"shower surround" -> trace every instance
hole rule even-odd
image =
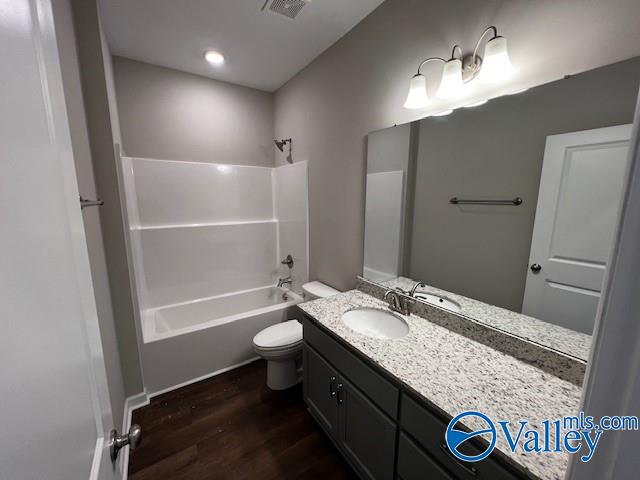
[[[275,168],[121,157],[121,173],[128,231],[128,252],[138,310],[137,329],[145,389],[150,396],[232,368],[257,358],[251,345],[253,336],[263,328],[287,319],[289,308],[301,301],[301,285],[308,280],[308,241],[307,164],[302,162]],[[290,270],[279,261],[290,253],[294,260],[291,290],[276,287],[278,278],[288,276]]]

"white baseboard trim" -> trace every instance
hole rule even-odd
[[[123,424],[121,432],[128,432],[131,425],[133,410],[145,406],[149,404],[149,397],[145,392],[140,393],[126,398],[124,406]],[[128,447],[123,449],[122,454],[122,462],[121,466],[122,472],[122,480],[128,480],[128,470],[130,450]]]
[[[219,375],[254,362],[260,359],[259,355],[249,359],[202,376],[168,387],[148,394],[149,399],[160,395],[198,382]]]

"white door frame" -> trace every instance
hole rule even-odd
[[[122,478],[122,465],[115,465],[110,461],[108,438],[113,421],[99,326],[82,215],[79,203],[79,193],[72,151],[70,134],[51,2],[56,0],[23,0],[15,3],[15,22],[22,28],[21,35],[28,36],[32,43],[34,52],[27,53],[36,57],[39,84],[42,90],[33,94],[42,95],[44,113],[49,139],[47,158],[37,159],[44,164],[55,165],[55,178],[47,178],[51,182],[56,182],[56,193],[60,193],[63,220],[60,230],[64,232],[72,251],[69,257],[73,276],[73,296],[68,302],[77,302],[81,313],[78,319],[83,362],[87,370],[91,407],[96,427],[96,444],[88,446],[94,450],[89,478],[93,480],[108,480]],[[24,191],[24,197],[16,197],[14,202],[2,208],[24,208],[33,218],[33,204],[40,201],[37,191]],[[32,445],[25,445],[33,456],[36,443],[46,447],[49,438],[34,438]],[[40,114],[41,110],[27,110],[27,116]],[[34,160],[28,156],[21,160],[26,162]],[[33,462],[39,462],[38,457],[34,455]],[[69,396],[77,393],[68,391]],[[5,434],[12,437],[10,430]],[[47,212],[46,208],[42,208],[43,214]],[[34,138],[37,143],[41,138]],[[65,445],[58,445],[59,450]],[[37,151],[45,151],[44,147]]]
[[[640,127],[640,96],[637,101],[634,125],[629,152],[629,164],[625,183],[626,189],[620,211],[616,234],[597,315],[592,346],[583,390],[582,409],[597,420],[604,415],[639,415],[640,397]],[[594,480],[635,478],[640,470],[640,458],[636,449],[639,432],[605,432],[592,461],[585,463],[581,462],[578,455],[571,455],[565,480]]]

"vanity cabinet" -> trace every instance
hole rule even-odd
[[[362,477],[366,479],[393,479],[396,442],[396,423],[377,407],[356,387],[327,363],[310,345],[304,344],[304,397],[311,413]]]
[[[304,364],[303,387],[305,401],[311,414],[329,436],[360,477],[367,480],[484,480],[511,480],[531,478],[493,455],[478,463],[464,463],[453,456],[443,442],[448,420],[425,402],[417,400],[406,388],[376,366],[367,361],[306,316],[303,321],[304,337],[303,360]],[[468,446],[465,453],[474,454],[474,446]]]
[[[305,346],[303,353],[304,374],[303,383],[304,397],[310,412],[328,434],[334,438],[337,436],[338,410],[338,401],[336,390],[338,382],[338,376],[337,371],[330,366],[322,357],[309,348]]]

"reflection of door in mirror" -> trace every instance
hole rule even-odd
[[[523,306],[522,313],[587,334],[592,333],[604,272],[614,233],[627,161],[628,146],[631,133],[631,124],[549,136],[546,143]]]

